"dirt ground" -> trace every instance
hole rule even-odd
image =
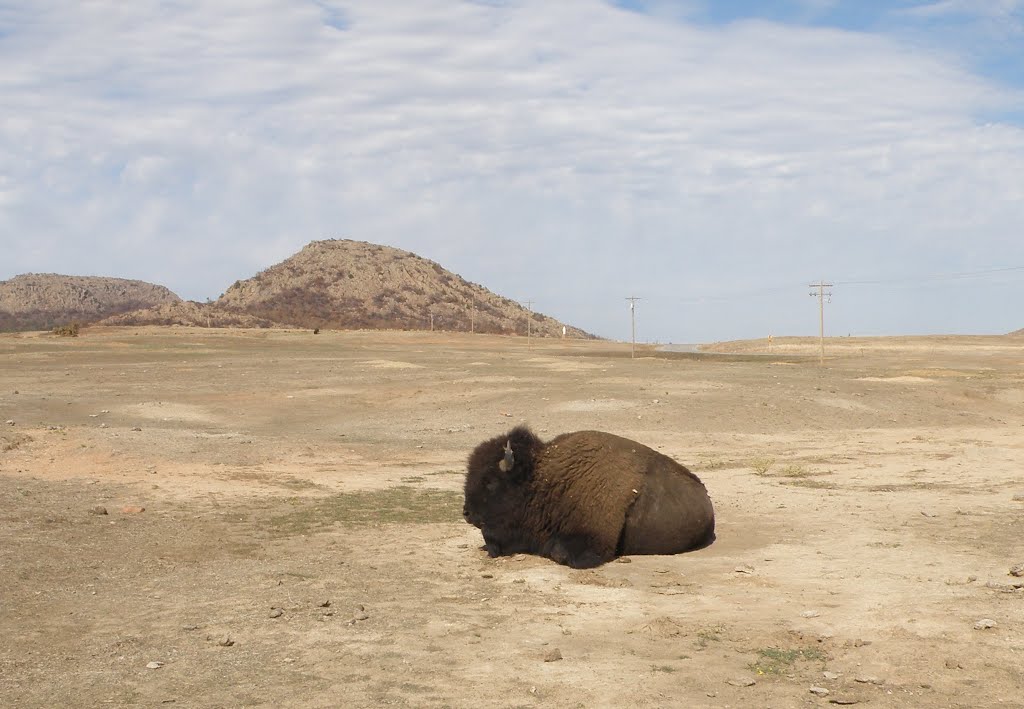
[[[776,339],[768,356],[766,341],[720,345],[729,355],[673,354],[609,343],[421,333],[325,332],[91,328],[75,339],[27,333],[0,335],[0,705],[7,707],[796,707],[854,703],[883,707],[1024,707],[1024,579],[1009,572],[1024,556],[1024,338],[843,338],[829,341],[826,366],[818,366],[816,340]],[[581,572],[532,556],[487,559],[479,532],[461,519],[463,465],[475,444],[527,421],[542,437],[590,427],[634,438],[683,462],[703,479],[716,506],[718,540],[705,550],[669,557],[633,557]]]

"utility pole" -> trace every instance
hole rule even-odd
[[[825,352],[824,345],[824,309],[825,297],[828,296],[830,303],[831,292],[826,293],[824,289],[834,285],[820,280],[818,283],[809,285],[810,288],[816,288],[818,292],[811,291],[809,295],[813,296],[817,295],[819,300],[819,330],[820,352],[820,365],[824,365],[824,356]]]
[[[635,301],[642,299],[634,296],[626,297],[626,300],[630,301],[631,323],[631,359],[636,357],[635,356]]]
[[[431,311],[429,315],[430,319],[430,331],[433,332],[434,328],[434,315],[432,311]]]
[[[535,301],[530,300],[525,301],[527,308],[528,313],[527,316],[527,327],[528,343],[528,347],[532,347],[531,338],[531,330],[532,310],[532,306]]]
[[[471,333],[475,333],[475,309],[476,311],[475,304],[471,306]]]

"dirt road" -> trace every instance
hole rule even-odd
[[[818,367],[816,340],[775,340],[772,357],[743,357],[765,343],[728,343],[729,358],[641,351],[631,361],[628,345],[430,333],[324,332],[93,328],[74,339],[38,334],[0,335],[0,705],[15,707],[797,707],[855,703],[881,707],[1024,707],[1024,579],[1008,572],[1024,559],[1024,338],[916,338],[832,340],[826,367]],[[671,557],[634,557],[580,572],[534,557],[486,558],[478,531],[461,520],[463,462],[474,445],[523,421],[543,436],[592,427],[634,438],[685,463],[703,479],[717,508],[718,540],[705,550]]]

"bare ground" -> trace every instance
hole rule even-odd
[[[727,357],[669,354],[605,343],[422,333],[307,332],[93,328],[76,339],[37,335],[0,335],[0,706],[359,707],[793,707],[855,702],[884,707],[1024,707],[1024,591],[1009,569],[1024,560],[1024,341],[1020,338],[845,338],[829,342],[826,366],[818,366],[816,340],[774,342],[772,356],[744,356],[767,343],[729,343]],[[717,507],[718,541],[705,550],[672,557],[634,557],[589,571],[574,571],[536,557],[486,558],[478,531],[461,521],[462,464],[475,444],[525,420],[544,436],[592,427],[635,438],[684,462],[703,478]]]

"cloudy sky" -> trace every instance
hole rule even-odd
[[[352,238],[408,249],[499,293],[602,336],[629,338],[629,296],[637,296],[637,339],[675,343],[817,332],[819,312],[807,286],[822,279],[834,284],[825,317],[828,334],[1000,333],[1024,327],[1024,0],[90,0],[0,0],[0,280],[25,272],[120,276],[161,283],[187,299],[217,298],[230,284],[284,259],[317,238]]]

